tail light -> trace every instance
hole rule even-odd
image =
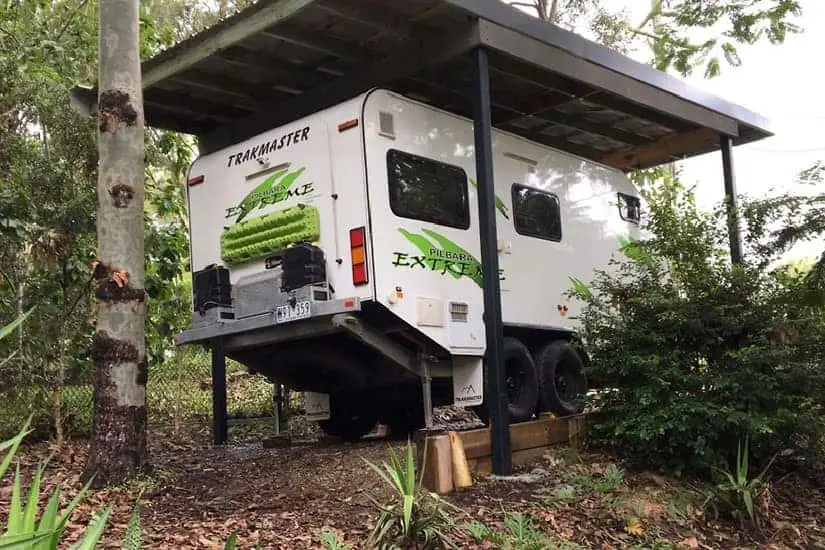
[[[361,227],[350,230],[350,239],[351,255],[353,284],[357,286],[367,284],[368,282],[367,260],[365,234],[365,227]]]

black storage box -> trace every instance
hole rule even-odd
[[[281,292],[288,292],[309,285],[323,283],[326,279],[324,251],[315,246],[307,243],[303,243],[282,251],[282,275]]]
[[[202,314],[209,309],[216,307],[231,307],[231,286],[229,278],[229,271],[225,268],[221,266],[210,265],[204,269],[193,274],[193,288],[194,310]]]

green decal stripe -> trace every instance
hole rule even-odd
[[[483,283],[483,278],[481,272],[481,264],[475,257],[466,250],[454,242],[440,234],[430,230],[422,229],[422,232],[434,239],[441,247],[444,251],[462,255],[470,259],[473,267],[468,276],[481,287]]]
[[[264,181],[245,197],[237,207],[240,212],[236,221],[239,222],[253,209],[263,195],[267,194],[277,181],[281,177],[286,173],[285,169],[276,172],[264,180]]]
[[[424,236],[399,228],[399,232],[421,252],[425,260],[431,263],[430,269],[444,273],[448,273],[456,279],[465,276],[469,278],[479,286],[483,286],[483,276],[480,262],[464,248],[442,235],[432,230],[422,229]],[[433,248],[446,255],[441,256],[432,252]]]
[[[264,204],[272,204],[286,199],[291,186],[306,169],[303,167],[288,173],[286,169],[278,171],[268,177],[257,187],[245,197],[237,207],[238,213],[236,223],[243,221],[250,212]]]
[[[495,193],[495,206],[498,211],[504,216],[504,218],[509,220],[508,210],[503,200]],[[477,189],[478,189],[477,183],[473,178],[469,178],[470,183]]]
[[[239,225],[244,227],[235,226],[225,231],[221,237],[221,254],[224,261],[231,264],[259,259],[283,249],[296,242],[312,242],[320,239],[320,216],[317,208],[307,205],[301,205],[248,220]]]

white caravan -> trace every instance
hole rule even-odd
[[[329,432],[349,438],[361,437],[379,420],[402,432],[420,427],[431,404],[470,406],[483,413],[485,333],[472,121],[431,107],[386,90],[373,90],[343,103],[197,159],[189,172],[188,191],[194,300],[193,325],[179,341],[205,343],[221,336],[227,354],[252,370],[312,396],[310,406]],[[543,410],[563,415],[578,411],[575,398],[586,391],[582,353],[568,341],[575,328],[576,304],[565,296],[575,279],[588,280],[618,252],[623,238],[638,236],[640,196],[623,172],[494,129],[493,156],[507,384],[511,421],[522,421]]]

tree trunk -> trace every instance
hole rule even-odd
[[[24,276],[17,286],[17,317],[22,317],[25,312],[24,304],[25,298],[25,283],[26,277]],[[23,355],[24,339],[24,322],[18,326],[18,351],[22,360]],[[21,368],[20,377],[22,381],[24,376],[22,363],[21,361]]]
[[[552,2],[548,19],[550,22],[555,23],[557,19],[558,15],[558,0],[552,0]]]
[[[98,261],[94,264],[95,293],[97,301],[97,319],[92,351],[94,367],[94,412],[90,450],[84,478],[96,474],[95,486],[121,481],[144,469],[147,463],[146,424],[146,385],[148,368],[145,341],[144,239],[143,234],[144,172],[144,124],[139,53],[138,0],[108,0],[100,3],[100,43],[98,124],[99,132],[99,170],[97,192]]]

